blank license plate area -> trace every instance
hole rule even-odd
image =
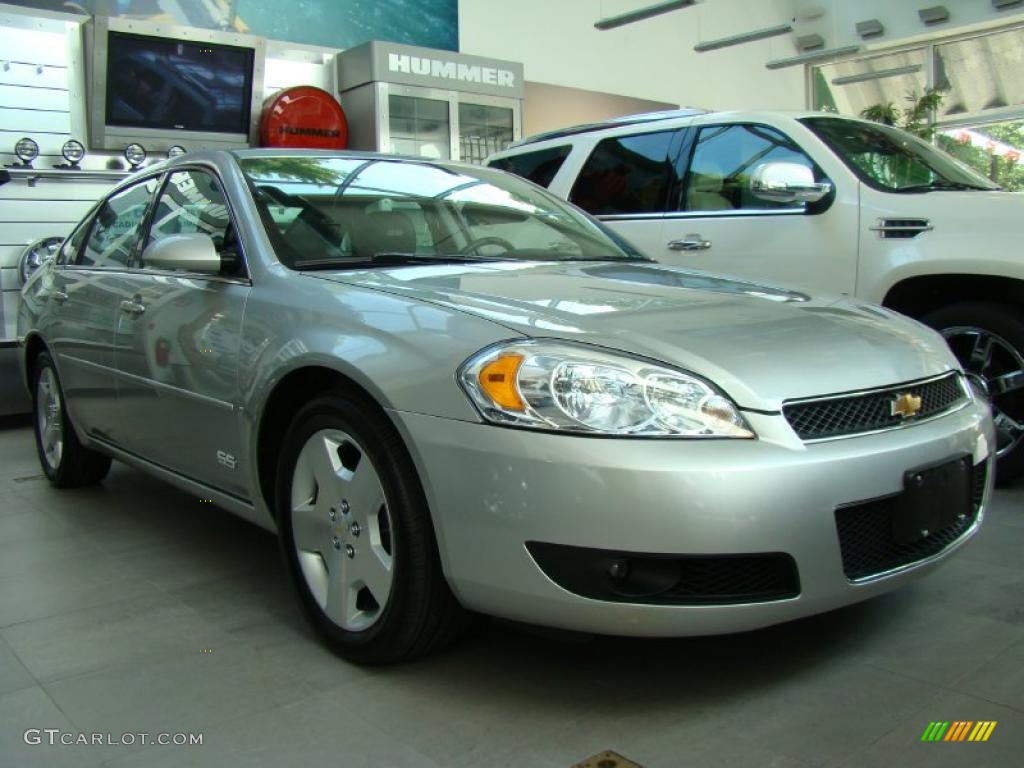
[[[904,475],[904,491],[895,501],[892,517],[892,538],[898,544],[904,545],[914,543],[954,523],[960,515],[970,514],[972,504],[970,462],[968,458],[964,457],[929,468],[909,471]]]

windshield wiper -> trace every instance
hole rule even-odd
[[[947,180],[935,180],[925,183],[914,184],[897,188],[894,191],[898,193],[928,191],[965,191],[969,190],[984,191],[998,191],[1002,187],[987,187],[959,182],[955,182]]]

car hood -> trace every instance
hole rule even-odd
[[[491,264],[448,264],[314,274],[319,278],[388,291],[489,319],[528,337],[568,339],[648,357],[699,374],[715,382],[743,408],[778,411],[785,400],[877,387],[934,376],[958,367],[941,336],[914,321],[880,307],[845,298],[816,298],[784,289],[647,263],[570,263],[502,262]]]

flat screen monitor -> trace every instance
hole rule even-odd
[[[254,51],[246,48],[203,42],[152,37],[111,31],[108,36],[107,62],[106,123],[111,126],[242,134],[248,133],[250,120]]]
[[[140,143],[149,151],[162,152],[177,144],[189,150],[244,147],[258,140],[258,107],[263,94],[266,40],[232,31],[200,29],[132,19],[97,16],[82,25],[86,65],[88,141],[91,149],[121,151],[130,143]]]

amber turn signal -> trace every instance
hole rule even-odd
[[[518,391],[517,382],[517,374],[524,359],[522,355],[514,354],[505,354],[497,358],[483,367],[479,374],[480,389],[497,405],[504,408],[517,411],[526,411],[526,406]]]

